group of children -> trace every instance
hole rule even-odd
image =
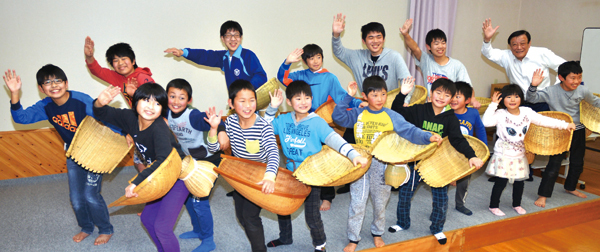
[[[61,69],[52,65],[43,66],[37,73],[38,88],[48,97],[24,110],[19,102],[21,82],[15,71],[6,71],[4,80],[11,93],[11,112],[15,123],[28,123],[47,120],[56,128],[68,147],[78,126],[86,115],[95,117],[129,138],[136,148],[135,164],[140,173],[125,189],[126,197],[137,197],[134,188],[154,171],[175,150],[180,157],[190,155],[195,159],[219,164],[221,150],[230,148],[233,156],[266,163],[266,171],[261,182],[263,194],[273,193],[280,158],[275,135],[279,136],[287,170],[294,171],[308,157],[320,151],[323,143],[349,158],[354,164],[364,166],[368,163],[349,143],[369,148],[383,132],[391,131],[416,144],[441,143],[443,137],[447,137],[454,148],[468,158],[470,167],[484,166],[462,134],[474,135],[487,144],[486,127],[496,126],[498,138],[486,172],[496,177],[489,208],[494,215],[504,215],[499,206],[499,197],[507,183],[513,183],[513,207],[518,214],[526,214],[521,202],[524,181],[529,175],[523,142],[524,136],[530,123],[575,131],[571,152],[571,168],[582,169],[584,140],[583,127],[579,121],[579,102],[583,99],[600,108],[600,101],[581,84],[581,68],[577,62],[565,62],[559,69],[560,84],[538,91],[536,87],[544,80],[542,71],[537,71],[527,94],[527,100],[533,102],[554,100],[550,109],[569,113],[576,124],[543,117],[532,110],[521,106],[526,98],[518,85],[508,85],[492,97],[492,101],[481,120],[477,110],[466,105],[478,106],[465,67],[459,61],[446,56],[446,37],[442,30],[430,30],[426,39],[428,53],[421,50],[408,34],[413,21],[408,19],[401,29],[401,33],[427,80],[428,103],[408,106],[414,83],[400,54],[384,47],[385,31],[380,23],[370,23],[362,27],[362,39],[368,49],[353,50],[342,47],[340,36],[344,29],[345,15],[334,16],[332,44],[335,56],[351,68],[357,81],[348,84],[348,93],[343,89],[335,75],[323,68],[323,50],[313,43],[291,52],[279,68],[277,78],[286,86],[285,101],[294,111],[277,116],[278,107],[284,102],[282,91],[278,90],[270,94],[271,102],[263,118],[256,113],[256,89],[267,81],[267,76],[255,54],[241,46],[243,31],[236,21],[226,21],[219,32],[227,50],[180,49],[168,48],[166,53],[184,57],[197,64],[219,68],[224,72],[229,93],[228,106],[236,112],[223,121],[215,106],[204,112],[189,107],[192,101],[192,86],[184,79],[173,79],[165,89],[153,81],[149,68],[138,68],[132,48],[124,43],[115,44],[106,51],[106,59],[113,69],[102,68],[94,58],[94,42],[87,36],[84,48],[87,66],[91,73],[110,84],[94,101],[89,95],[69,90],[67,77]],[[191,218],[193,230],[179,235],[183,239],[200,239],[203,243],[193,251],[213,251],[216,247],[213,237],[213,221],[208,197],[198,198],[191,195],[182,181],[178,180],[164,197],[146,204],[140,218],[159,251],[180,251],[173,227],[184,204]],[[385,184],[384,174],[387,164],[374,157],[364,176],[351,184],[347,235],[349,242],[344,251],[356,251],[369,196],[373,206],[372,236],[375,247],[384,247],[385,209],[391,194],[391,187]],[[70,197],[81,232],[72,238],[79,243],[93,232],[94,226],[98,226],[100,235],[95,241],[96,246],[108,242],[113,233],[105,202],[100,194],[102,175],[90,172],[67,158]],[[261,208],[238,192],[234,192],[235,213],[249,240],[252,251],[266,251],[267,247],[286,245],[293,243],[291,216],[278,216],[280,237],[266,244],[260,214]],[[325,251],[326,235],[320,211],[330,208],[332,189],[314,186],[305,201],[305,216],[316,251]],[[414,170],[415,163],[408,163],[411,173],[409,182],[400,187],[396,224],[387,229],[392,233],[410,228],[411,200],[421,178]],[[447,242],[443,231],[448,205],[448,187],[431,188],[433,201],[430,231],[442,245]],[[334,123],[348,129],[351,139],[339,135],[321,118],[312,112],[330,98],[337,104],[332,115]],[[456,210],[466,215],[474,214],[465,205],[469,176],[456,181]],[[556,177],[556,171],[545,171],[537,205],[544,206]],[[131,109],[118,109],[107,106],[120,93],[126,97]],[[388,91],[397,88],[401,79],[400,91],[390,109],[384,107]],[[579,173],[568,178],[564,188],[574,192]],[[290,72],[291,64],[301,60],[307,66],[305,70]],[[363,100],[354,97],[360,90]],[[563,153],[555,158],[560,165]]]

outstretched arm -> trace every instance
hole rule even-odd
[[[183,50],[176,48],[169,48],[165,50],[164,49],[164,53],[171,54],[177,57],[179,57],[183,55]]]
[[[498,30],[499,26],[496,26],[494,29],[492,25],[491,18],[487,18],[489,19],[484,20],[482,27],[483,32],[484,36],[484,41],[485,43],[489,43],[496,32]]]
[[[15,70],[12,70],[8,69],[3,77],[5,83],[11,93],[11,104],[15,104],[19,102],[20,98],[19,94],[21,89],[22,84],[20,76],[17,75]]]
[[[88,35],[85,40],[84,48],[84,52],[86,59],[87,64],[91,64],[95,61],[94,54],[94,42]]]
[[[346,16],[341,13],[338,13],[338,14],[334,16],[333,21],[332,29],[333,37],[335,38],[339,38],[342,32],[344,31],[345,27],[345,18]]]
[[[94,107],[100,108],[101,107],[105,106],[111,102],[119,93],[120,95],[120,89],[116,87],[112,86],[109,86],[100,93],[98,97],[94,103]]]
[[[410,49],[411,53],[416,59],[420,61],[422,52],[418,46],[417,42],[413,40],[411,36],[409,34],[410,28],[412,27],[413,19],[408,19],[400,29],[400,33],[403,35],[404,39],[405,46],[406,46]]]

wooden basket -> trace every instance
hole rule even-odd
[[[600,133],[600,108],[596,107],[584,100],[582,100],[580,104],[580,122],[588,129],[593,132],[595,132]]]
[[[332,114],[336,104],[333,100],[328,100],[328,101],[324,103],[315,110],[315,113],[325,120],[328,124],[332,124],[333,123]]]
[[[291,171],[280,167],[276,179],[274,192],[270,194],[266,194],[262,193],[262,185],[256,184],[263,180],[266,169],[266,164],[225,155],[221,155],[222,159],[219,167],[214,170],[223,176],[228,183],[238,192],[246,198],[264,209],[279,215],[289,215],[296,211],[303,203],[311,191],[311,187],[303,184],[294,178]]]
[[[256,106],[256,110],[260,110],[266,108],[269,104],[271,102],[269,93],[274,93],[272,92],[278,89],[279,89],[279,84],[280,82],[276,79],[278,78],[271,78],[270,80],[265,83],[256,90],[257,101]]]
[[[408,181],[410,177],[410,171],[407,165],[398,165],[390,164],[386,166],[385,175],[385,181],[386,185],[389,185],[395,188],[397,188],[402,185],[408,182]]]
[[[410,106],[414,105],[415,104],[424,104],[427,97],[427,89],[424,87],[419,85],[415,85],[415,90],[410,100],[409,105]],[[387,95],[386,101],[384,105],[384,107],[392,109],[391,108],[392,104],[397,95],[400,93],[401,88],[397,88],[388,92]]]
[[[415,144],[401,137],[393,131],[387,131],[378,137],[371,147],[371,154],[381,161],[388,163],[406,163],[421,160],[429,156],[434,153],[437,147],[437,143],[431,143],[427,145],[421,145]]]
[[[442,143],[432,155],[418,163],[414,170],[418,171],[424,181],[432,187],[444,187],[450,183],[470,174],[474,172],[477,168],[473,167],[469,167],[469,163],[467,158],[463,154],[456,151],[449,141],[447,136],[445,137]],[[475,152],[476,156],[482,160],[485,163],[490,154],[487,145],[475,137],[464,135],[466,139]]]
[[[570,148],[572,137],[572,131],[551,128],[539,126],[531,123],[524,139],[525,149],[528,151],[538,155],[556,155],[568,151]],[[555,111],[547,111],[543,112],[539,112],[539,114],[572,123],[573,121],[571,117],[566,113]]]
[[[190,156],[186,156],[182,161],[182,168],[179,177],[185,184],[189,191],[195,196],[200,198],[205,197],[209,195],[214,185],[214,181],[217,179],[218,175],[213,169],[217,167],[213,163],[206,161],[199,160],[195,160]]]
[[[69,148],[66,153],[66,157],[70,158],[87,170],[97,173],[111,173],[116,167],[130,151],[132,146],[129,146],[125,137],[116,133],[109,128],[103,125],[90,116],[86,116],[81,122],[76,132]]]
[[[478,110],[479,114],[482,115],[484,114],[488,107],[491,102],[491,98],[481,97],[475,97],[477,101],[479,101],[481,105],[481,106]],[[467,106],[472,108],[473,106],[469,104],[469,105]]]
[[[310,156],[297,168],[293,174],[298,180],[306,184],[316,186],[335,186],[344,185],[355,181],[364,175],[369,168],[372,160],[372,157],[368,151],[368,150],[357,145],[352,145],[362,156],[368,158],[367,167],[354,166],[351,160],[338,152],[326,146],[319,152]]]
[[[138,194],[138,197],[127,198],[126,196],[123,196],[111,203],[108,207],[127,205],[135,205],[150,202],[159,199],[168,193],[177,180],[181,172],[182,165],[182,161],[178,153],[174,147],[172,151],[162,164],[151,174],[134,188],[134,192]],[[134,177],[130,182],[133,181]]]

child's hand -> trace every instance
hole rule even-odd
[[[86,61],[91,64],[94,60],[94,42],[88,35],[85,40],[84,49],[84,53],[86,57]]]
[[[20,91],[22,84],[20,77],[21,76],[16,75],[16,71],[8,69],[3,77],[5,83],[11,93],[17,93]]]
[[[134,142],[132,138],[128,133],[125,137],[128,145],[130,148],[134,143]]]
[[[532,79],[531,85],[535,87],[536,87],[539,85],[540,85],[544,78],[543,73],[545,72],[541,69],[536,69],[533,74]]]
[[[358,88],[357,83],[355,81],[351,81],[350,83],[349,81],[348,88],[348,94],[353,97],[356,95]]]
[[[286,65],[300,61],[302,59],[301,57],[303,53],[303,49],[297,48],[287,56],[285,63]]]
[[[500,98],[502,94],[498,91],[494,92],[494,93],[491,98],[491,102],[499,104],[501,99],[502,98]]]
[[[207,111],[205,111],[206,115],[207,116],[203,119],[210,124],[212,129],[216,129],[219,125],[221,121],[221,117],[223,112],[222,109],[217,116],[216,112],[216,108],[214,107],[209,107]]]
[[[482,28],[484,35],[484,42],[488,43],[496,32],[498,30],[499,26],[496,26],[494,29],[491,22],[491,18],[487,18],[489,19],[484,20]]]
[[[359,104],[359,108],[363,108],[368,106],[368,102],[363,102]]]
[[[475,109],[479,109],[481,107],[481,103],[478,101],[473,97],[471,100],[471,104]]]
[[[282,90],[281,89],[275,89],[272,95],[270,91],[269,94],[269,95],[271,99],[271,107],[276,108],[277,108],[282,104],[283,100]]]
[[[432,133],[432,134],[429,140],[433,143],[433,142],[437,142],[438,146],[442,143],[443,138],[439,135],[435,133]]]
[[[401,93],[405,95],[406,95],[414,88],[415,78],[413,77],[407,77],[402,80],[401,89]]]
[[[474,166],[476,169],[479,169],[483,166],[484,162],[480,159],[476,157],[472,157],[474,158],[469,159],[469,166],[472,167]]]
[[[182,50],[175,48],[169,48],[164,51],[164,52],[179,57],[183,55],[183,50]]]
[[[413,22],[413,19],[407,19],[403,25],[400,29],[400,33],[404,36],[408,35],[408,31],[409,32]]]
[[[94,106],[98,107],[102,107],[108,104],[119,94],[120,94],[120,89],[116,87],[112,86],[109,86],[100,93],[95,103],[94,102]]]
[[[269,194],[274,192],[275,183],[273,181],[265,179],[258,183],[256,184],[260,185],[264,185],[262,187],[262,192],[265,194]]]
[[[125,89],[126,93],[131,97],[133,97],[136,90],[137,90],[138,84],[137,79],[135,78],[130,78],[127,82]]]
[[[456,186],[456,181],[454,181],[449,184],[452,186]]]
[[[411,105],[409,103],[405,103],[404,102],[403,107],[408,107]]]
[[[361,167],[362,168],[369,168],[367,167],[366,166],[368,162],[368,159],[364,157],[360,156],[358,156],[354,158],[352,162],[353,162],[354,166],[358,166],[360,163]]]
[[[567,130],[574,131],[576,128],[575,124],[573,123],[569,123],[567,127]]]
[[[137,186],[135,184],[131,184],[125,188],[125,195],[127,198],[138,197],[138,194],[134,192],[134,188]]]
[[[337,16],[334,15],[333,23],[332,28],[333,36],[337,39],[344,30],[345,26],[345,18],[346,16],[341,13],[338,13]]]
[[[220,145],[220,149],[223,150],[228,149],[230,146],[230,141],[228,136],[227,135],[225,131],[222,131],[217,134],[219,144]]]

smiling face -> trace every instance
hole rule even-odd
[[[561,82],[560,84],[562,88],[566,91],[572,91],[576,89],[581,84],[582,80],[582,73],[577,74],[573,73],[569,73],[565,78],[559,75],[559,79]]]
[[[363,42],[371,53],[372,56],[377,56],[381,54],[384,46],[385,40],[385,39],[381,32],[377,32],[373,31],[369,32]]]
[[[519,36],[513,37],[510,41],[510,47],[513,54],[518,60],[522,60],[527,54],[528,51],[530,47],[530,41],[528,41],[527,36],[524,34]]]
[[[137,102],[136,110],[138,114],[138,120],[141,121],[152,122],[161,116],[162,111],[162,107],[161,104],[153,97],[149,97],[151,98],[142,99]]]
[[[64,104],[68,98],[68,81],[64,81],[60,79],[56,79],[55,76],[51,76],[46,78],[44,83],[42,85],[38,85],[39,90],[47,96],[51,98],[54,102],[60,105]]]
[[[134,72],[135,70],[135,60],[132,62],[130,58],[126,56],[124,57],[120,57],[116,55],[115,55],[112,61],[112,65],[114,70],[118,73],[123,76],[127,76]]]
[[[427,50],[431,52],[431,53],[435,58],[444,57],[446,56],[446,47],[447,49],[446,41],[442,39],[436,39],[431,42],[431,45],[426,45]]]
[[[452,99],[451,100],[450,105],[453,110],[457,113],[462,114],[465,112],[466,112],[466,107],[469,102],[470,102],[470,98],[465,99],[465,97],[462,93],[456,92],[456,93]]]
[[[379,89],[381,90],[371,91],[367,96],[363,91],[361,96],[366,97],[368,104],[369,109],[373,110],[374,111],[378,111],[382,109],[384,104],[385,104],[387,97],[387,91],[384,89]]]
[[[301,119],[307,116],[308,112],[311,108],[312,104],[312,97],[307,95],[303,93],[299,93],[301,94],[294,95],[291,99],[287,99],[287,104],[292,107],[296,114],[297,119]]]
[[[246,89],[241,89],[236,95],[233,101],[232,100],[228,100],[230,107],[235,110],[235,111],[241,119],[250,119],[255,116],[256,106],[256,99],[255,94],[253,91]]]
[[[453,97],[451,93],[445,90],[441,87],[439,87],[432,92],[431,98],[431,102],[434,107],[439,108],[443,108],[449,104]]]
[[[518,95],[514,94],[513,95],[509,95],[503,98],[503,102],[507,110],[508,111],[513,114],[518,114],[519,112],[519,107],[521,104],[521,99]]]
[[[174,113],[179,113],[183,111],[188,107],[186,106],[192,102],[188,98],[188,94],[185,90],[176,88],[170,87],[168,91],[168,106],[170,110]]]
[[[321,54],[317,54],[305,60],[307,61],[304,62],[312,72],[314,72],[320,70],[322,67],[323,61],[322,56]]]
[[[225,44],[231,55],[237,50],[240,45],[242,41],[242,37],[240,34],[240,32],[233,29],[229,29],[225,34],[225,35],[221,37],[222,42]]]

